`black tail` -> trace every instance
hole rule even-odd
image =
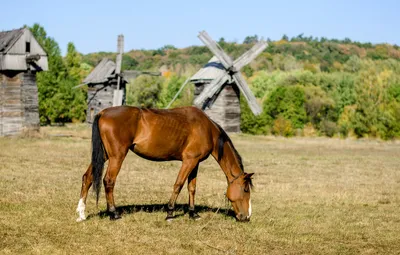
[[[96,204],[98,203],[100,190],[101,188],[101,182],[103,171],[105,160],[105,156],[104,147],[101,138],[98,123],[101,116],[100,114],[97,114],[93,122],[92,129],[92,168],[93,184],[93,188],[96,193]]]

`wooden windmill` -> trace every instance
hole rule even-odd
[[[267,47],[267,43],[262,40],[254,45],[250,50],[234,61],[223,50],[204,30],[198,36],[203,43],[208,47],[215,56],[211,59],[207,65],[200,70],[191,78],[191,82],[196,85],[194,104],[203,110],[215,121],[223,127],[226,131],[233,132],[240,132],[240,103],[239,99],[240,95],[239,89],[246,99],[251,110],[255,115],[259,115],[262,111],[254,96],[240,72],[241,68],[248,64],[253,60]]]
[[[158,72],[152,72],[129,70],[121,71],[122,61],[124,50],[124,36],[119,34],[117,45],[117,54],[115,62],[106,58],[102,59],[99,63],[83,81],[83,83],[75,87],[76,88],[86,85],[88,86],[88,99],[87,122],[91,123],[97,113],[106,108],[114,106],[119,106],[125,104],[126,92],[125,94],[127,84],[129,79],[133,79],[142,74],[157,76],[162,74]]]

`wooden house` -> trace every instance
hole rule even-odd
[[[42,71],[48,70],[47,54],[34,37],[29,28],[22,28],[9,31],[0,32],[0,136],[13,135],[20,133],[22,130],[29,129],[39,130],[38,92],[36,81],[36,73]]]
[[[208,116],[222,126],[223,129],[228,132],[240,132],[240,91],[236,84],[232,80],[227,80],[223,86],[222,90],[221,90],[211,108],[205,108],[204,111]],[[225,74],[225,70],[218,58],[214,56],[210,61],[193,76],[192,76],[190,80],[195,86],[195,90],[194,94],[195,98],[200,95],[204,88],[210,86],[210,83],[220,76]]]
[[[84,79],[83,84],[88,85],[88,102],[87,117],[86,119],[88,123],[92,123],[94,116],[102,110],[109,107],[116,105],[115,98],[115,92],[117,91],[119,75],[116,74],[116,63],[109,59],[105,58],[100,61],[100,62],[86,78]],[[127,81],[125,79],[121,79],[119,85],[119,91],[122,91],[122,102],[117,105],[124,104],[125,100],[125,93]]]

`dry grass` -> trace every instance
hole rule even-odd
[[[224,198],[226,183],[223,173],[212,158],[200,165],[196,200],[202,220],[194,222],[189,220],[182,210],[177,212],[181,216],[171,223],[163,221],[166,214],[162,209],[169,197],[179,166],[179,162],[150,162],[129,153],[118,178],[115,194],[117,205],[126,209],[122,220],[111,222],[98,212],[105,209],[104,194],[96,210],[94,195],[89,197],[87,211],[91,217],[83,223],[77,223],[75,210],[79,197],[81,177],[89,163],[90,131],[86,125],[72,125],[61,128],[42,128],[42,136],[18,138],[0,138],[0,254],[70,254],[217,254],[221,253],[244,254],[398,254],[400,248],[400,147],[398,142],[359,141],[316,138],[299,138],[291,139],[237,135],[231,136],[243,158],[246,170],[255,173],[254,179],[255,189],[252,194],[253,214],[251,222],[247,224],[239,223],[224,213],[228,207]],[[188,199],[187,192],[184,188],[178,200],[178,204],[186,204]]]

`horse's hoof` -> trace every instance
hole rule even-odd
[[[174,216],[168,216],[164,219],[168,222],[172,222],[175,218]]]
[[[84,218],[78,217],[76,220],[76,222],[81,222],[86,220],[86,218]]]

